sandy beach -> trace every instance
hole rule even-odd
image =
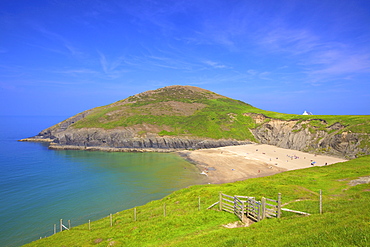
[[[328,156],[311,154],[295,150],[285,149],[274,146],[263,144],[247,144],[249,145],[231,146],[218,148],[197,150],[193,151],[182,151],[178,153],[198,166],[202,174],[207,178],[209,183],[222,183],[233,182],[243,180],[250,178],[266,176],[271,175],[285,171],[306,168],[314,166],[320,166],[329,165],[340,162],[347,161],[344,159]]]

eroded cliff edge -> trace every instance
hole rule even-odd
[[[252,129],[251,130],[255,137],[260,143],[272,145],[284,148],[314,153],[318,153],[330,155],[347,158],[355,158],[361,156],[370,154],[369,143],[369,133],[354,133],[338,122],[330,125],[323,119],[295,120],[283,120],[270,118],[260,114],[246,113],[247,115],[252,117],[256,123],[256,128]]]

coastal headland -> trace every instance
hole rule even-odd
[[[216,148],[254,143],[266,144],[288,149],[351,159],[370,154],[369,137],[370,116],[309,116],[278,113],[262,110],[240,101],[229,98],[201,88],[190,86],[169,86],[153,90],[143,92],[105,106],[90,109],[75,115],[40,132],[34,137],[24,139],[21,141],[49,141],[51,149],[98,150],[108,151],[129,152],[153,151],[162,152]]]

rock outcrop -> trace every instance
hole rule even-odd
[[[355,158],[360,155],[365,155],[370,154],[370,148],[366,145],[361,145],[361,143],[369,138],[367,133],[353,133],[349,131],[345,131],[346,126],[337,123],[327,126],[327,123],[323,120],[319,119],[301,120],[284,120],[268,118],[261,114],[249,114],[259,126],[251,130],[255,137],[263,144],[275,145],[279,147],[303,151],[327,154],[347,158]],[[315,124],[311,123],[315,120]]]
[[[226,146],[250,144],[250,141],[239,141],[222,139],[218,140],[206,138],[176,137],[167,136],[163,137],[153,133],[143,134],[138,134],[138,130],[130,127],[105,130],[100,128],[87,128],[75,129],[69,126],[89,114],[85,112],[74,117],[68,119],[56,125],[42,131],[35,137],[24,139],[20,141],[46,141],[51,143],[51,149],[80,149],[114,151],[151,151],[155,150],[162,151],[170,151],[188,149],[195,149],[212,148]]]
[[[157,149],[190,149],[211,148],[225,146],[246,144],[251,142],[227,140],[218,140],[195,138],[167,137],[163,137],[153,134],[148,134],[143,137],[139,137],[131,128],[107,130],[92,128],[90,129],[70,129],[62,132],[54,133],[54,143],[60,145],[67,145],[89,147],[106,147],[121,148],[144,149],[152,148]]]

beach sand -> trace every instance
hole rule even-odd
[[[312,167],[311,163],[315,161],[314,166],[322,166],[347,161],[344,159],[328,156],[311,154],[295,150],[285,149],[274,146],[263,144],[247,144],[249,145],[232,146],[208,149],[204,149],[192,151],[183,151],[179,152],[181,156],[196,164],[207,179],[209,183],[225,183],[243,180],[250,178],[266,176],[271,175],[285,171]]]

